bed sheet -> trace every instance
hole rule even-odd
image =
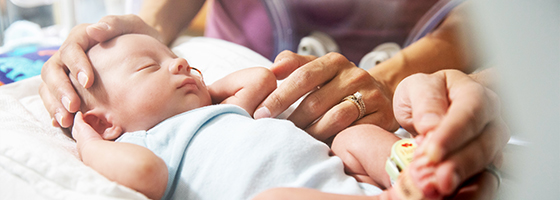
[[[38,90],[41,80],[39,76],[34,77],[0,87],[0,199],[148,199],[143,195],[109,180],[82,163],[77,152],[75,142],[64,134],[62,130],[51,126],[51,120],[38,94]],[[184,43],[172,49],[179,56],[186,58],[191,65],[198,68],[203,72],[206,83],[209,84],[229,73],[244,68],[258,66],[270,66],[271,62],[260,55],[244,47],[220,40],[200,37],[191,39]]]

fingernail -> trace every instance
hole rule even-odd
[[[87,75],[83,72],[79,72],[77,76],[78,80],[79,83],[85,88],[87,83],[89,79]]]
[[[58,113],[57,114],[56,112],[55,117],[58,122],[58,124],[62,127],[64,127],[62,123],[63,118],[62,114]]]
[[[431,128],[439,124],[441,117],[438,115],[434,113],[428,113],[423,115],[421,120],[420,123],[422,126]]]
[[[254,114],[254,118],[256,119],[265,118],[269,118],[271,117],[271,113],[269,109],[266,107],[262,107],[258,109],[257,109]]]
[[[66,109],[66,110],[70,111],[70,104],[71,102],[69,98],[65,96],[63,96],[61,100],[61,101],[63,105]]]
[[[93,24],[88,27],[94,28],[100,30],[108,30],[109,28],[108,24],[107,24],[103,22],[100,22]]]
[[[51,122],[53,127],[58,127],[56,128],[60,127],[60,125],[57,120],[56,118],[52,118],[52,121]]]

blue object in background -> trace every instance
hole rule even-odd
[[[58,50],[59,46],[48,47],[26,46],[22,46],[0,55],[0,85],[8,84],[14,82],[18,81],[35,76],[40,74],[43,64]]]

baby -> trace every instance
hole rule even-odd
[[[332,148],[312,137],[289,121],[278,119],[253,119],[250,115],[266,96],[276,88],[276,78],[268,69],[259,67],[236,71],[208,86],[204,84],[201,74],[195,72],[185,59],[175,56],[170,49],[149,36],[129,34],[121,36],[92,47],[88,54],[94,68],[96,80],[90,88],[84,90],[74,78],[70,77],[83,102],[76,116],[72,133],[77,142],[78,150],[84,163],[112,180],[136,190],[153,199],[248,199],[265,190],[276,187],[303,187],[316,189],[323,192],[356,195],[377,195],[390,186],[390,180],[384,169],[391,147],[399,138],[373,125],[354,126],[339,133],[333,141]]]

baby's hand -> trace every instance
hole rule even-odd
[[[83,118],[83,114],[81,112],[77,112],[74,119],[74,125],[72,129],[72,136],[77,142],[78,147],[78,151],[80,151],[84,145],[92,141],[100,140],[104,140],[103,139],[90,125],[85,122]]]

